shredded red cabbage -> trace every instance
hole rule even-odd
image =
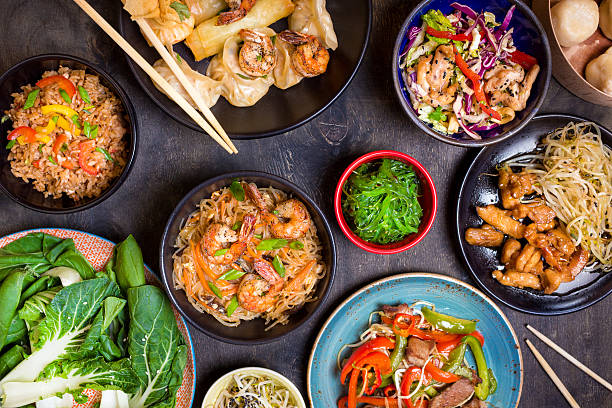
[[[486,35],[485,37],[489,42],[492,46],[496,53],[498,52],[499,46],[497,42],[495,37],[491,31],[486,25],[484,21],[484,19],[483,19],[479,21],[481,27],[485,33]]]
[[[466,35],[469,35],[474,29],[479,22],[480,21],[482,20],[482,15],[479,14],[476,18],[472,24],[465,32]]]
[[[515,5],[512,5],[509,10],[508,10],[504,19],[501,25],[497,30],[495,33],[495,39],[499,41],[500,39],[505,33],[508,28],[513,15],[515,9]]]
[[[407,54],[412,47],[418,35],[421,31],[421,27],[415,26],[408,31],[408,43],[405,48],[403,52],[400,54],[400,58]]]
[[[469,17],[473,19],[477,19],[477,13],[472,9],[469,6],[465,5],[455,2],[453,2],[450,6],[455,9],[460,11],[465,14]]]
[[[479,124],[474,124],[467,127],[472,131],[487,131],[495,128],[500,126],[501,125],[497,123],[493,123],[488,125],[482,126],[477,125]]]

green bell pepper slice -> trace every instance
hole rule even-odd
[[[433,310],[427,307],[423,307],[421,311],[426,321],[430,323],[434,328],[452,334],[469,334],[476,330],[476,325],[477,321],[471,320],[463,319],[433,311]]]

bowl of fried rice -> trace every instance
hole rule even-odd
[[[87,209],[105,200],[117,190],[127,177],[135,157],[137,128],[134,108],[122,88],[104,71],[81,58],[58,54],[47,54],[29,58],[15,65],[0,77],[0,144],[6,148],[0,149],[0,188],[17,203],[34,210],[49,213],[68,213]]]

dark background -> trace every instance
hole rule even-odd
[[[319,328],[336,306],[356,289],[374,280],[400,272],[417,271],[442,273],[473,283],[460,257],[453,231],[458,188],[467,167],[477,151],[454,147],[435,141],[419,131],[402,111],[394,93],[389,64],[396,35],[404,18],[417,2],[404,0],[374,0],[373,28],[369,47],[362,66],[348,90],[323,114],[297,130],[268,139],[236,142],[239,156],[229,156],[208,137],[179,125],[152,103],[135,83],[122,51],[70,0],[1,1],[0,6],[0,70],[4,71],[24,58],[43,53],[60,52],[85,58],[105,69],[125,88],[136,108],[140,129],[139,151],[133,170],[124,185],[104,203],[90,210],[66,216],[44,215],[24,208],[0,194],[0,235],[37,227],[67,227],[94,233],[118,242],[131,232],[142,246],[146,263],[154,269],[159,267],[158,252],[162,230],[172,209],[191,188],[212,176],[239,169],[262,170],[284,177],[304,188],[322,207],[332,225],[337,242],[338,266],[336,278],[328,299],[310,322],[280,341],[260,346],[235,346],[216,341],[192,329],[197,361],[198,382],[194,406],[199,407],[209,385],[227,370],[249,365],[263,366],[280,371],[296,383],[306,399],[306,373],[309,354]],[[413,249],[399,255],[383,256],[366,253],[352,244],[342,235],[333,215],[332,192],[343,169],[358,156],[370,151],[384,148],[400,150],[413,156],[427,167],[437,186],[439,206],[436,222],[427,237]],[[542,331],[592,369],[608,379],[612,377],[611,317],[612,296],[585,310],[558,317],[531,316],[502,307],[513,324],[521,343],[525,374],[520,407],[566,407],[567,403],[537,363],[522,339],[534,337],[523,327],[528,323]],[[535,343],[582,407],[612,407],[612,394],[536,339]],[[612,129],[612,109],[590,104],[575,97],[553,80],[541,111],[569,113],[598,121]],[[91,4],[113,25],[117,28],[119,1],[92,0]]]

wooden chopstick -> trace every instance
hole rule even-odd
[[[555,343],[550,339],[540,332],[531,326],[527,324],[527,329],[531,331],[535,335],[546,344],[565,358],[570,362],[605,387],[610,391],[612,391],[612,384],[611,384],[579,361],[562,348]]]
[[[136,21],[145,35],[149,40],[169,67],[200,110],[231,149],[234,153],[238,153],[237,149],[213,114],[203,100],[201,96],[176,62],[175,59],[164,46],[158,37],[144,18],[138,18]]]
[[[94,9],[88,4],[86,0],[74,0],[75,3],[101,28],[127,53],[129,57],[155,81],[163,90],[168,95],[207,133],[222,147],[229,153],[233,154],[232,149],[228,146],[214,129],[204,119],[197,110],[186,101],[153,67]]]
[[[556,374],[544,358],[538,351],[529,339],[525,339],[527,344],[542,367],[557,387],[568,402],[572,408],[580,408],[580,407]]]

